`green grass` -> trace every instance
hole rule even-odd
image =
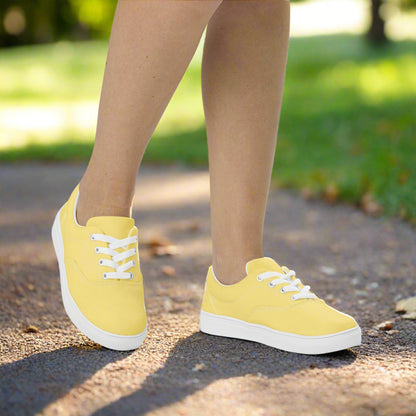
[[[415,42],[399,42],[382,49],[370,48],[360,36],[337,35],[325,37],[296,38],[291,41],[283,105],[274,171],[274,179],[281,187],[306,188],[320,196],[329,186],[339,189],[339,200],[358,203],[364,193],[371,193],[382,204],[386,214],[399,214],[405,218],[416,220],[416,67]],[[51,45],[0,51],[0,110],[9,106],[45,106],[57,103],[97,102],[105,62],[106,44],[102,42]],[[170,163],[207,164],[207,150],[199,83],[200,50],[195,57],[146,151],[145,162]],[[66,126],[53,137],[23,136],[2,146],[0,137],[0,161],[38,160],[87,160],[92,148],[93,128],[74,128]]]

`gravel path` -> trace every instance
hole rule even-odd
[[[408,225],[395,220],[374,219],[349,206],[332,206],[316,201],[307,201],[285,191],[271,191],[265,233],[265,253],[296,270],[298,275],[331,304],[356,317],[363,330],[363,345],[352,350],[320,356],[295,355],[253,343],[209,336],[198,332],[198,315],[206,270],[210,263],[209,212],[209,187],[207,171],[173,168],[143,168],[138,179],[134,212],[140,232],[139,241],[149,320],[149,336],[141,348],[129,353],[113,352],[92,344],[74,328],[66,316],[61,303],[57,266],[50,238],[50,227],[57,209],[64,202],[83,172],[84,165],[32,165],[0,166],[0,415],[244,415],[416,415],[416,321],[404,320],[393,311],[397,299],[416,295],[416,232]],[[168,238],[177,247],[177,255],[156,257],[146,242]],[[392,319],[394,328],[388,332],[375,329],[376,324]],[[26,332],[31,325],[36,332]]]

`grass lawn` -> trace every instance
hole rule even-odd
[[[307,190],[309,194],[358,203],[364,194],[371,195],[382,205],[386,214],[397,214],[414,222],[416,215],[416,42],[400,42],[383,49],[370,48],[361,37],[341,35],[323,37],[295,38],[291,40],[283,107],[274,172],[275,183],[280,186]],[[0,50],[0,161],[36,160],[61,161],[88,160],[92,147],[96,109],[98,102],[107,46],[105,42],[69,43],[4,50]],[[168,163],[207,164],[207,149],[199,82],[200,73],[199,66],[201,53],[199,49],[154,135],[146,152],[145,163]],[[52,124],[49,132],[34,129],[32,133],[6,126],[14,114],[33,114],[32,109],[40,109]],[[86,123],[82,116],[85,108],[89,108],[90,116]],[[72,124],[67,112],[80,122]],[[60,124],[53,124],[60,117]]]

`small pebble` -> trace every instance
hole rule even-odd
[[[379,284],[376,282],[372,282],[370,283],[365,287],[369,290],[375,289],[379,287]]]
[[[327,275],[335,275],[336,273],[336,269],[332,267],[326,266],[321,266],[318,270]]]
[[[370,330],[367,330],[367,335],[370,337],[378,337],[379,335],[378,331],[372,329],[368,329]]]
[[[200,364],[196,364],[193,368],[192,371],[196,372],[197,371],[203,371],[201,370],[205,369],[206,365],[203,363],[198,363]]]
[[[368,295],[367,291],[361,290],[356,290],[355,293],[358,297],[359,296],[367,297]]]

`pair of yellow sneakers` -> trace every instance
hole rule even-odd
[[[139,265],[137,230],[131,217],[92,217],[85,226],[78,225],[76,212],[79,190],[77,186],[66,203],[57,214],[52,229],[52,237],[59,265],[63,303],[68,316],[77,328],[89,338],[105,347],[116,350],[130,350],[140,347],[147,333],[147,321],[144,303],[143,280]],[[272,258],[264,257],[249,261],[246,266],[247,277],[234,285],[223,285],[216,279],[212,266],[208,271],[200,318],[200,330],[209,334],[255,341],[286,351],[307,354],[321,354],[344,349],[361,344],[361,330],[353,318],[332,308],[314,294],[296,278],[294,271],[281,267]]]

